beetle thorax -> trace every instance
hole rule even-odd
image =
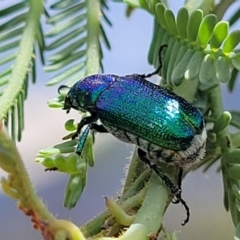
[[[70,96],[72,104],[72,107],[78,110],[91,111],[95,106],[96,102],[101,94],[115,81],[115,79],[114,75],[104,75],[97,74],[87,77],[82,80],[78,81],[70,90],[68,94]]]

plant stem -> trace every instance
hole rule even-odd
[[[96,73],[98,73],[99,69],[100,58],[99,54],[100,48],[99,43],[100,25],[99,21],[101,8],[100,10],[100,1],[92,0],[91,0],[86,1],[87,5],[87,20],[88,18],[87,27],[87,50],[86,55],[87,59],[86,64],[86,76]]]

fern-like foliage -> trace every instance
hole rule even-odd
[[[202,10],[193,11],[190,17],[186,8],[180,9],[176,18],[176,22],[172,11],[167,9],[161,4],[156,4],[156,16],[159,23],[158,30],[163,32],[163,37],[156,44],[152,44],[153,48],[159,47],[158,44],[162,45],[168,43],[169,49],[166,54],[165,63],[167,67],[163,68],[163,77],[166,81],[168,85],[174,85],[176,86],[181,85],[184,79],[188,81],[199,80],[199,86],[200,90],[205,91],[216,86],[221,82],[225,83],[229,81],[231,77],[231,71],[233,67],[239,70],[240,68],[239,53],[235,52],[236,47],[240,41],[240,31],[228,32],[228,22],[222,21],[217,23],[217,17],[213,14],[209,14],[204,17]],[[151,62],[156,62],[155,57],[150,50],[149,58]]]
[[[101,60],[103,56],[100,41],[101,38],[109,49],[110,45],[106,37],[104,29],[100,19],[103,19],[107,24],[111,25],[105,13],[107,6],[105,1],[70,1],[67,5],[62,2],[57,1],[50,8],[58,12],[46,21],[54,26],[45,35],[48,40],[54,39],[46,48],[47,51],[55,51],[48,59],[48,63],[44,70],[48,72],[61,70],[51,80],[47,82],[47,85],[53,85],[59,83],[68,79],[67,85],[70,86],[78,80],[87,75],[99,72],[100,68],[102,67]]]
[[[0,87],[1,85],[0,92],[1,97],[0,100],[0,119],[5,119],[5,123],[8,127],[11,134],[12,138],[20,140],[23,128],[24,128],[24,101],[27,95],[29,75],[34,83],[36,79],[35,72],[35,63],[34,54],[35,50],[34,46],[37,40],[40,46],[40,50],[44,48],[44,43],[40,23],[40,18],[43,8],[41,0],[33,1],[35,0],[25,0],[8,7],[0,11],[0,19],[2,23],[0,27]]]

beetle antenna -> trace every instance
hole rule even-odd
[[[66,85],[61,85],[58,89],[58,93],[61,94],[61,92],[60,91],[65,88],[69,89],[71,88]]]
[[[162,45],[159,49],[159,65],[157,69],[153,72],[148,74],[143,74],[142,77],[147,78],[148,78],[154,75],[158,74],[161,69],[163,64],[162,61],[162,56],[163,50],[168,46],[166,45]]]

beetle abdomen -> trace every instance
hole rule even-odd
[[[154,162],[160,161],[165,162],[169,164],[178,166],[186,170],[192,167],[195,163],[200,161],[204,157],[205,153],[205,147],[207,135],[204,127],[201,134],[195,135],[188,148],[184,150],[178,151],[163,147],[160,146],[147,141],[129,132],[120,130],[109,126],[105,126],[111,134],[122,141],[134,144],[138,146],[147,153],[147,158],[152,160]]]

